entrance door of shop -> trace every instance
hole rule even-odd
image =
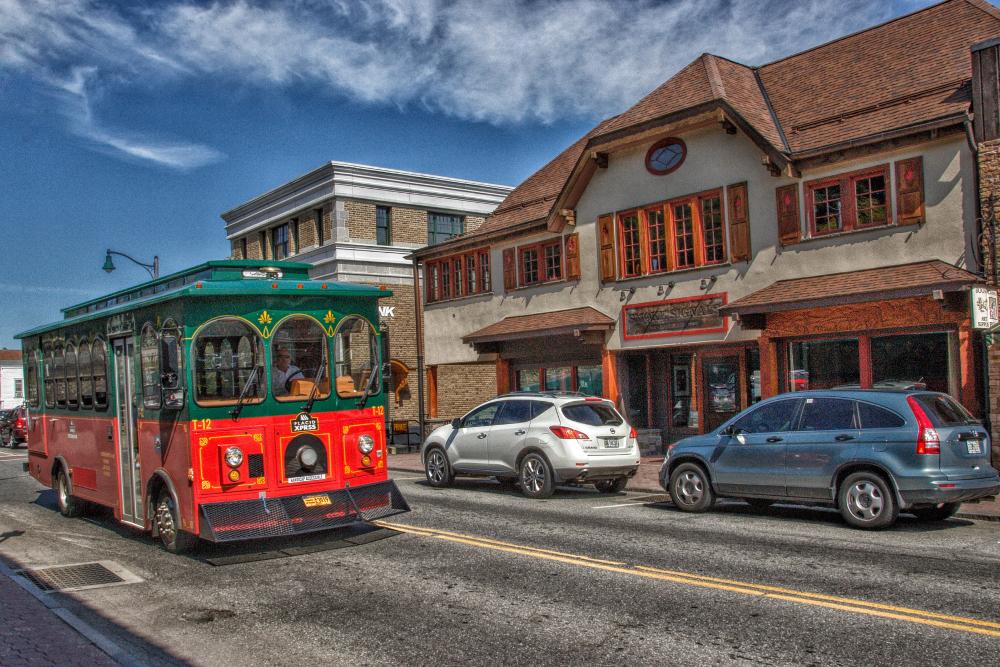
[[[742,385],[739,360],[739,356],[727,356],[723,357],[707,358],[703,360],[703,389],[704,425],[705,432],[713,431],[739,411],[742,392]]]

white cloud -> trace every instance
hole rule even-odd
[[[862,0],[781,0],[765,3],[748,0],[558,0],[546,3],[529,0],[296,0],[292,2],[162,2],[137,13],[106,9],[93,0],[0,0],[0,66],[26,69],[65,64],[99,67],[133,80],[155,76],[197,76],[283,87],[305,84],[369,104],[417,105],[458,118],[504,124],[611,115],[624,109],[705,50],[749,64],[760,64],[890,18],[890,5]]]
[[[222,153],[208,146],[196,143],[169,141],[148,136],[142,133],[117,131],[105,128],[95,119],[91,103],[90,88],[98,70],[93,67],[78,67],[73,69],[65,80],[47,76],[44,80],[56,90],[62,103],[62,110],[73,133],[91,142],[100,148],[130,158],[154,163],[161,166],[183,171],[189,170],[219,161],[225,157]]]

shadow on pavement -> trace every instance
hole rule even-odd
[[[357,522],[348,526],[298,535],[228,543],[214,543],[201,541],[191,553],[174,556],[218,566],[290,557],[348,547],[358,546],[397,535],[398,532],[361,522]],[[159,547],[148,533],[118,522],[110,508],[89,504],[84,515],[77,519],[67,519],[67,521],[83,521],[124,539]],[[55,492],[51,490],[39,490],[34,504],[58,513]]]
[[[582,485],[563,485],[557,486],[553,495],[547,499],[533,499],[526,496],[521,492],[520,487],[512,483],[502,483],[493,478],[460,477],[455,480],[450,488],[479,493],[510,496],[532,502],[555,499],[585,499],[604,498],[611,499],[628,497],[625,492],[606,494],[598,492],[592,484]],[[415,481],[416,484],[430,489],[443,491],[448,489],[433,489],[426,480]]]
[[[841,527],[847,530],[855,530],[844,521],[839,511],[832,507],[791,505],[777,503],[766,509],[756,509],[741,501],[724,499],[717,502],[708,514],[752,517],[756,516],[767,517],[781,520],[818,522]],[[915,532],[933,532],[971,526],[974,522],[954,517],[944,521],[922,521],[911,515],[901,512],[895,525],[878,532],[890,531]],[[654,508],[672,512],[681,512],[671,503],[665,502],[648,505]]]

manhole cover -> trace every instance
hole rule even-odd
[[[33,583],[44,592],[71,591],[135,583],[143,580],[116,563],[109,561],[95,562],[45,567],[20,570],[18,573]]]

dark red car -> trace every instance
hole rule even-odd
[[[0,444],[5,447],[12,448],[18,447],[21,443],[25,443],[27,439],[27,411],[24,404],[7,412],[0,422]]]

